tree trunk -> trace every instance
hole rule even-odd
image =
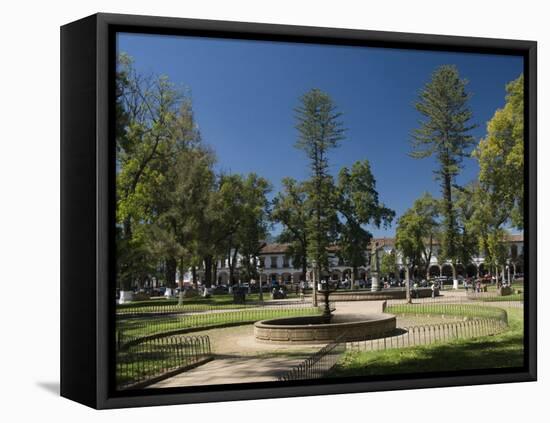
[[[405,275],[406,295],[406,301],[407,303],[411,303],[410,282],[410,277],[409,266],[407,265],[405,265]]]
[[[458,289],[458,285],[457,274],[456,266],[453,262],[451,266],[452,270],[453,286],[454,289]]]
[[[358,268],[354,266],[352,269],[351,276],[350,289],[354,289],[353,288],[355,284],[357,269]]]
[[[204,262],[205,278],[204,282],[206,287],[211,287],[212,283],[212,255],[208,255],[204,257]]]
[[[181,305],[183,304],[183,299],[184,299],[183,295],[183,291],[184,265],[184,260],[182,256],[180,259],[180,264],[179,283],[179,289],[180,287],[179,295],[178,304]]]
[[[195,289],[197,288],[197,271],[196,266],[192,266],[192,283]]]
[[[229,279],[233,285],[234,281],[235,271],[235,267],[238,250],[235,247],[233,254],[230,253],[228,257],[229,257]]]
[[[171,258],[166,259],[165,268],[165,273],[166,283],[168,288],[174,288],[176,283],[177,260],[173,257],[169,257]]]
[[[218,284],[217,277],[217,259],[214,259],[212,262],[212,275],[213,275],[212,279],[212,283],[216,285]]]
[[[315,308],[317,305],[317,271],[315,267],[314,267],[312,271],[313,287],[312,297],[313,305]]]

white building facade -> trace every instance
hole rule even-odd
[[[288,244],[273,243],[264,246],[259,257],[262,283],[275,281],[285,284],[296,284],[303,280],[311,281],[311,268],[304,275],[299,265],[295,266],[291,257],[287,256]],[[509,257],[505,269],[498,269],[498,273],[507,275],[512,278],[519,274],[523,273],[523,262],[524,250],[523,235],[509,235],[506,242]],[[485,263],[484,255],[478,254],[472,258],[471,263],[460,263],[456,265],[456,272],[459,277],[479,277],[488,274],[494,274],[494,269],[490,269]],[[351,277],[352,268],[344,264],[338,257],[337,248],[333,248],[329,256],[330,264],[330,273],[324,273],[321,277],[335,280],[344,280]],[[430,277],[453,276],[453,264],[449,262],[440,262],[437,256],[439,247],[435,244],[428,271]],[[219,260],[217,266],[214,284],[230,284],[230,271],[227,260]],[[374,240],[378,246],[380,260],[383,254],[388,254],[395,250],[395,238],[379,238]],[[250,282],[240,279],[241,271],[241,257],[237,257],[237,261],[234,267],[233,278],[233,283]],[[364,280],[370,277],[370,265],[358,267],[358,279]],[[401,280],[405,279],[405,270],[399,254],[397,254],[397,263],[399,270],[399,275],[393,275]],[[204,272],[199,270],[197,274],[199,280],[203,280]],[[366,263],[371,251],[365,251]],[[417,274],[419,278],[424,278],[426,274]]]

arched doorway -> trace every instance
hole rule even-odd
[[[446,277],[452,277],[452,265],[450,264],[444,264],[441,269],[442,275]]]
[[[439,277],[441,273],[439,265],[437,265],[433,264],[435,265],[430,265],[429,270],[428,268],[429,277],[432,278]]]
[[[292,282],[295,283],[300,283],[300,281],[304,280],[305,282],[305,276],[300,272],[294,272],[292,275]]]

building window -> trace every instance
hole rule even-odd
[[[279,267],[277,265],[277,256],[272,256],[270,259],[271,264],[271,268],[275,268]]]
[[[285,268],[289,268],[290,266],[289,261],[289,257],[285,256],[283,258],[283,267]]]

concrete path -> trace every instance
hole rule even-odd
[[[276,345],[257,342],[254,337],[253,325],[247,325],[220,329],[213,329],[195,333],[195,335],[208,335],[215,355],[214,360],[196,368],[167,379],[150,386],[152,388],[238,383],[268,381],[273,381],[301,362],[311,354],[319,350],[323,345]]]
[[[286,373],[291,367],[296,365],[303,361],[308,356],[304,354],[291,358],[284,356],[266,358],[260,357],[226,356],[217,356],[214,360],[192,370],[180,374],[150,386],[152,388],[160,388],[205,385],[213,385],[254,382],[271,381],[276,381],[278,377]]]

